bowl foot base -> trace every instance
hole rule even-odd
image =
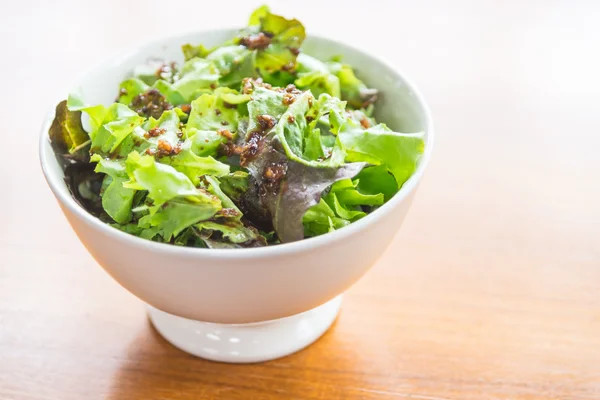
[[[192,320],[173,315],[148,306],[148,312],[151,321],[159,333],[168,341],[176,347],[186,352],[199,357],[215,361],[233,363],[249,363],[266,361],[282,357],[296,352],[310,345],[326,332],[338,315],[342,298],[338,296],[327,303],[305,312],[285,318],[263,322],[244,324],[218,324]]]

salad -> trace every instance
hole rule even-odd
[[[182,45],[185,62],[181,65],[167,60],[151,60],[135,69],[115,90],[116,101],[108,106],[87,104],[75,94],[57,105],[55,118],[49,131],[52,147],[64,170],[65,180],[75,200],[90,213],[113,227],[148,240],[185,246],[211,248],[245,248],[291,242],[337,230],[365,217],[389,200],[413,173],[424,150],[423,133],[399,133],[374,120],[373,114],[379,92],[358,79],[352,67],[338,59],[319,60],[301,52],[306,28],[298,21],[273,14],[265,5],[252,13],[248,26],[227,42],[213,48],[189,44]]]

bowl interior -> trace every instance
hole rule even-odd
[[[384,206],[392,207],[392,203],[399,202],[404,195],[415,187],[429,157],[433,140],[430,116],[425,103],[415,88],[397,70],[386,63],[355,48],[333,40],[315,36],[308,36],[302,48],[305,53],[323,60],[329,59],[334,56],[341,56],[343,62],[350,64],[355,68],[357,75],[371,87],[378,89],[381,93],[376,108],[376,117],[379,122],[384,122],[393,130],[404,132],[425,131],[426,150],[415,173],[403,187],[399,193]],[[114,101],[120,82],[131,74],[134,67],[143,63],[152,57],[175,61],[181,64],[183,60],[181,45],[187,43],[197,44],[201,43],[208,47],[220,44],[230,39],[236,31],[231,29],[190,33],[163,39],[144,45],[128,53],[112,59],[97,66],[80,77],[71,89],[81,94],[84,101],[89,104],[109,104]],[[40,151],[41,163],[50,187],[63,203],[72,209],[80,208],[73,200],[63,180],[63,172],[55,158],[47,138],[47,133],[54,115],[53,111],[43,125]],[[68,93],[64,92],[56,103],[65,98]],[[76,211],[88,214],[83,209]],[[90,214],[89,218],[94,219]]]

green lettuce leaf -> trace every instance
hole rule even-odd
[[[303,25],[296,19],[289,20],[283,17],[271,13],[268,8],[263,6],[254,12],[250,18],[249,23],[250,27],[241,33],[238,42],[251,50],[256,50],[254,63],[256,68],[264,75],[268,75],[280,72],[286,72],[293,71],[296,66],[296,58],[302,43],[305,37],[305,30]]]
[[[241,223],[231,224],[226,225],[211,221],[206,221],[194,225],[199,232],[204,241],[212,248],[218,247],[223,248],[223,244],[229,243],[235,245],[230,247],[256,247],[266,245],[266,240],[254,229],[246,227]],[[218,242],[222,246],[217,246]]]
[[[315,167],[335,167],[344,164],[345,152],[340,140],[334,140],[332,146],[327,146],[322,143],[320,130],[315,128],[321,117],[328,116],[328,123],[332,130],[338,130],[339,123],[336,107],[338,103],[331,102],[331,97],[325,94],[321,95],[320,100],[316,101],[310,92],[302,92],[281,116],[275,128],[276,135],[288,158],[297,162]],[[307,120],[307,116],[311,117],[312,121]]]
[[[283,101],[285,94],[266,87],[261,83],[250,79],[247,83],[251,89],[245,90],[250,92],[251,100],[248,104],[249,121],[248,132],[259,130],[262,130],[258,122],[260,116],[267,115],[273,118],[277,121],[279,120],[288,107]]]
[[[236,171],[225,176],[220,177],[220,188],[226,196],[227,196],[233,201],[238,203],[244,195],[248,188],[248,173],[244,171]]]
[[[169,241],[183,231],[194,224],[212,218],[223,207],[220,199],[203,189],[198,189],[188,177],[171,166],[157,162],[152,156],[142,156],[134,151],[127,157],[126,168],[129,180],[122,185],[127,188],[147,191],[149,203],[134,210],[147,213],[139,219],[139,226],[161,236],[165,241]]]
[[[225,193],[220,187],[221,183],[218,179],[212,176],[206,176],[205,180],[208,184],[208,191],[214,195],[221,200],[222,207],[232,210],[234,210],[237,214],[229,217],[239,220],[241,217],[242,213],[235,204]]]
[[[172,84],[172,88],[181,94],[186,101],[189,102],[195,99],[203,93],[209,92],[211,88],[216,86],[220,76],[216,67],[209,60],[198,58],[194,58],[185,62],[181,70],[179,79]]]
[[[211,61],[221,76],[219,79],[219,86],[235,87],[239,86],[243,79],[249,77],[257,77],[254,60],[254,53],[245,47],[240,45],[232,45],[230,46],[224,46],[217,48],[212,52],[206,56],[206,60]]]
[[[123,184],[129,179],[123,162],[105,159],[96,154],[91,157],[91,161],[97,163],[95,172],[106,174],[103,185],[105,187],[101,194],[103,208],[114,221],[120,224],[125,224],[131,220],[132,216],[132,205],[134,196],[136,191],[132,189],[124,187]]]
[[[168,103],[175,106],[181,105],[186,103],[186,98],[175,88],[173,84],[168,82],[164,80],[157,80],[152,87],[160,92],[165,98]]]
[[[119,88],[119,93],[118,102],[127,105],[129,105],[135,97],[147,91],[151,87],[143,81],[137,78],[132,78],[124,80],[120,85]]]
[[[328,63],[329,71],[338,78],[340,85],[341,99],[347,101],[350,106],[357,109],[366,107],[370,104],[372,104],[377,100],[378,92],[376,89],[369,88],[359,79],[356,76],[353,69],[348,65],[335,62]]]
[[[85,104],[81,98],[78,95],[71,93],[67,100],[67,106],[68,110],[74,112],[81,111],[86,113],[89,117],[89,126],[88,135],[92,138],[97,130],[98,130],[104,121],[106,115],[108,111],[103,105],[93,105],[93,106]]]
[[[309,72],[300,74],[298,78],[294,81],[295,85],[300,88],[305,90],[309,90],[317,97],[321,94],[325,93],[335,97],[341,97],[340,82],[338,77],[328,72]]]
[[[185,61],[189,61],[190,59],[197,58],[205,58],[212,52],[204,46],[200,44],[195,46],[188,43],[183,45],[182,46],[182,53],[183,51]]]
[[[419,159],[424,150],[424,133],[401,133],[393,132],[383,124],[375,126],[365,130],[348,122],[338,134],[340,140],[346,149],[348,161],[364,161],[374,164],[385,164],[394,176],[400,189],[406,180],[414,173]]]
[[[209,156],[205,157],[201,157],[195,154],[191,149],[191,141],[187,141],[180,147],[181,151],[177,154],[173,156],[161,158],[161,161],[172,166],[178,171],[183,173],[191,180],[194,185],[198,185],[201,176],[209,175],[218,177],[229,174],[230,166],[214,159],[213,157]]]
[[[220,208],[219,201],[205,201],[197,202],[186,199],[177,198],[170,201],[154,213],[149,214],[141,218],[139,223],[141,227],[150,228],[155,228],[156,232],[166,241],[170,241],[172,238],[191,226],[201,221],[207,220],[213,217]]]
[[[221,144],[226,142],[227,138],[215,131],[207,130],[199,130],[189,126],[186,130],[188,136],[190,137],[191,149],[194,153],[200,156],[216,156],[219,148]]]
[[[304,228],[304,233],[306,237],[318,236],[346,226],[350,224],[348,220],[338,217],[334,211],[324,199],[321,199],[317,204],[309,208],[305,213],[302,220]]]
[[[236,105],[245,103],[251,99],[249,95],[240,94],[233,89],[222,87],[217,89],[212,93],[207,93],[203,94],[191,103],[191,110],[187,124],[188,136],[192,136],[197,130],[202,130],[217,131],[225,129],[233,134],[237,133],[240,115],[237,109]],[[195,130],[190,130],[191,127]]]
[[[70,95],[67,101],[67,106],[70,111],[82,111],[87,113],[90,118],[89,121],[90,128],[88,134],[91,141],[91,147],[90,152],[100,154],[104,156],[112,155],[117,156],[127,155],[131,148],[132,143],[128,143],[129,147],[116,151],[120,144],[125,141],[134,130],[143,123],[144,118],[140,117],[137,113],[121,103],[113,103],[108,109],[102,105],[88,106],[78,97],[74,95]]]
[[[126,169],[129,177],[129,181],[124,183],[124,186],[132,189],[148,191],[148,195],[153,201],[153,207],[159,207],[169,200],[178,197],[186,197],[193,201],[198,201],[207,200],[210,196],[196,188],[196,187],[188,177],[171,166],[156,162],[154,157],[147,155],[142,156],[137,151],[133,151],[129,155],[126,161]]]
[[[364,194],[373,195],[383,194],[386,203],[399,189],[397,182],[394,177],[389,171],[386,165],[379,165],[365,168],[357,175],[356,180],[357,182],[356,189]]]

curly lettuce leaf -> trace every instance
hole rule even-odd
[[[256,66],[270,73],[275,71],[284,69],[288,71],[294,69],[298,50],[300,48],[305,37],[305,30],[303,25],[296,19],[289,20],[281,16],[268,13],[260,19],[260,31],[272,35],[271,44],[263,51],[259,51],[256,56]]]
[[[400,189],[406,180],[414,173],[419,159],[424,150],[424,133],[403,133],[393,132],[383,124],[377,125],[367,130],[348,122],[339,133],[338,137],[346,149],[347,154],[346,161],[364,161],[374,164],[382,164],[386,165],[395,178]]]
[[[176,111],[170,110],[163,113],[160,119],[156,120],[152,118],[146,121],[142,128],[134,131],[137,151],[145,152],[155,156],[159,162],[172,166],[179,172],[183,173],[191,180],[194,185],[198,184],[201,176],[209,174],[219,176],[229,173],[229,165],[222,163],[209,156],[198,155],[194,150],[194,139],[185,139],[180,126],[180,119]]]
[[[217,197],[221,202],[223,207],[235,211],[235,215],[231,215],[228,217],[239,220],[243,214],[241,212],[235,204],[225,193],[221,188],[221,183],[218,179],[213,176],[207,176],[204,178],[208,186],[208,191]]]
[[[124,186],[132,189],[148,191],[148,195],[153,201],[153,207],[159,207],[169,200],[178,197],[187,197],[191,199],[204,200],[209,196],[205,193],[199,190],[188,177],[171,166],[157,162],[154,157],[147,155],[142,156],[137,151],[133,151],[129,155],[126,161],[126,169],[129,177],[129,181],[124,183]]]
[[[245,47],[240,45],[232,45],[219,47],[206,56],[206,60],[211,61],[221,76],[219,79],[219,86],[235,87],[239,86],[243,79],[249,77],[257,77],[253,52]]]
[[[307,73],[330,73],[330,70],[326,63],[320,60],[305,53],[300,52],[297,57],[297,71],[299,75]]]
[[[234,248],[263,246],[267,244],[266,240],[255,228],[247,226],[242,222],[242,213],[236,205],[225,193],[221,188],[221,182],[216,178],[206,175],[205,180],[208,185],[208,191],[220,199],[223,207],[212,220],[199,223],[195,225],[196,232],[200,235],[209,248]]]
[[[151,156],[142,156],[134,151],[128,157],[126,163],[126,169],[129,181],[122,183],[125,188],[148,191],[147,203],[132,211],[146,213],[139,220],[139,226],[145,230],[151,229],[145,233],[153,233],[159,235],[166,241],[170,241],[174,237],[194,224],[212,218],[222,207],[222,200],[203,189],[198,189],[188,177],[171,166],[158,162]]]
[[[144,228],[154,228],[156,233],[160,235],[165,241],[169,241],[180,233],[186,229],[199,222],[207,220],[213,217],[221,208],[219,201],[190,201],[189,199],[177,198],[170,201],[155,212],[142,217],[139,222],[139,225]]]
[[[362,218],[389,199],[397,190],[396,181],[384,165],[364,168],[354,179],[345,179],[338,181],[332,185],[328,193],[324,195],[319,203],[307,210],[303,217],[303,221],[306,236],[314,236],[326,233],[346,226]],[[361,185],[360,181],[367,181],[366,185]]]
[[[218,177],[229,174],[230,166],[214,159],[213,157],[209,156],[205,157],[201,157],[195,154],[191,149],[191,143],[188,141],[181,146],[181,150],[178,154],[171,157],[167,157],[161,158],[161,161],[172,166],[178,171],[184,173],[196,186],[200,181],[200,177],[206,175],[210,175]]]
[[[376,195],[383,194],[386,203],[394,194],[398,192],[399,187],[395,178],[389,171],[386,165],[379,165],[365,168],[356,176],[356,189],[361,193],[368,195]]]
[[[154,83],[152,87],[157,90],[165,97],[167,102],[175,106],[178,106],[189,102],[182,93],[177,90],[174,84],[168,82],[164,80],[159,80]]]
[[[248,104],[249,121],[248,132],[256,131],[261,129],[258,122],[260,117],[258,116],[267,115],[273,118],[277,121],[279,120],[288,107],[284,102],[284,93],[275,91],[263,86],[261,84],[251,80],[248,83],[252,89],[250,89],[251,96],[251,100]]]
[[[219,223],[212,221],[206,221],[196,224],[194,227],[197,233],[207,245],[210,248],[242,248],[266,246],[267,244],[266,239],[255,229],[244,226],[241,222],[224,224]]]
[[[309,72],[307,73],[299,74],[299,77],[294,82],[296,86],[305,90],[309,90],[317,97],[322,94],[325,93],[335,97],[341,97],[340,81],[338,77],[328,72]]]
[[[226,239],[232,243],[238,244],[253,240],[257,235],[249,229],[240,224],[229,226],[211,221],[207,221],[196,224],[196,229],[203,230],[216,231],[221,232],[222,238]]]
[[[166,102],[171,105],[177,106],[185,103],[185,99],[182,94],[173,87],[173,84],[165,80],[157,80],[150,86],[138,78],[130,78],[121,82],[119,89],[119,93],[117,101],[123,104],[127,105],[131,108],[135,98],[143,94],[151,89],[155,89],[164,97]]]
[[[263,6],[256,10],[250,17],[249,28],[243,31],[238,39],[239,43],[256,52],[254,63],[256,68],[260,71],[261,75],[270,75],[282,72],[284,73],[295,70],[296,64],[296,58],[302,43],[306,36],[304,26],[296,19],[289,20],[279,15],[272,14],[267,6]]]
[[[110,107],[96,106],[74,105],[72,109],[82,110],[90,115],[90,121],[91,129],[88,134],[91,140],[91,147],[90,152],[107,156],[114,153],[125,155],[128,153],[129,148],[116,152],[117,149],[126,138],[139,126],[144,122],[144,118],[139,116],[136,112],[124,105],[119,103],[113,103]]]
[[[262,25],[261,24],[261,20],[267,16],[270,12],[270,8],[266,5],[263,5],[254,10],[249,19],[248,25],[251,27],[258,26]]]
[[[225,142],[228,139],[216,131],[206,130],[200,130],[189,127],[185,130],[190,137],[191,149],[194,153],[200,156],[216,156],[221,144]]]
[[[147,91],[151,87],[139,78],[130,78],[121,82],[119,89],[119,95],[117,101],[122,104],[129,105],[135,97]]]
[[[338,130],[340,122],[337,107],[338,103],[331,102],[332,98],[325,94],[320,97],[319,101],[315,100],[311,93],[307,91],[300,94],[281,117],[275,128],[276,134],[288,158],[300,163],[316,167],[326,167],[339,166],[344,164],[345,152],[340,140],[334,140],[331,146],[325,145],[321,140],[321,131],[315,127],[323,116],[332,130]]]
[[[224,194],[235,202],[239,202],[244,194],[248,189],[249,182],[248,181],[248,173],[244,171],[236,171],[227,175],[220,177],[220,188]]]
[[[343,122],[344,103],[325,94],[316,100],[309,91],[299,92],[295,88],[283,90],[271,87],[250,80],[252,100],[248,104],[249,119],[248,134],[261,131],[263,136],[272,129],[280,142],[288,158],[297,162],[318,167],[343,165],[345,155],[341,142],[335,140],[333,135],[331,143],[323,143],[321,132],[317,127],[318,122],[325,123],[328,128],[337,131]],[[260,122],[265,120],[265,116],[273,121],[270,127],[264,128]]]
[[[180,93],[187,103],[195,99],[200,95],[209,91],[216,86],[220,76],[218,71],[211,61],[199,58],[194,58],[186,61],[180,72],[179,79],[172,84],[172,89]]]
[[[129,179],[123,162],[103,158],[96,154],[91,157],[91,162],[97,162],[95,172],[106,174],[103,184],[104,188],[100,194],[102,199],[102,205],[107,214],[116,222],[120,224],[125,224],[131,220],[132,216],[132,205],[136,190],[124,187],[123,184]]]
[[[76,94],[71,93],[68,97],[67,102],[67,107],[69,111],[78,111],[85,112],[89,117],[89,129],[86,129],[91,139],[95,133],[99,128],[102,124],[108,111],[107,108],[100,104],[98,105],[91,105],[85,104],[81,98]]]
[[[187,61],[194,58],[204,58],[208,56],[211,52],[211,50],[207,49],[204,45],[200,44],[195,46],[188,43],[183,45],[182,46],[182,51],[184,55],[184,60]]]
[[[191,111],[188,119],[187,126],[188,135],[192,136],[199,130],[217,131],[225,129],[233,134],[237,133],[240,115],[236,105],[245,103],[250,100],[250,95],[240,94],[235,90],[223,87],[215,89],[214,93],[207,93],[203,94],[191,103]]]
[[[341,99],[347,101],[350,107],[358,109],[364,108],[373,103],[377,100],[378,92],[376,89],[368,88],[364,82],[357,78],[351,66],[337,62],[331,62],[327,64],[330,72],[338,78],[340,83]]]
[[[298,57],[298,77],[295,82],[296,86],[305,89],[310,89],[315,96],[325,93],[348,102],[349,106],[355,109],[365,108],[373,103],[377,100],[378,90],[367,87],[364,82],[357,78],[351,66],[334,61],[331,61],[326,63],[302,53]]]
[[[321,235],[346,226],[350,224],[350,221],[339,217],[324,199],[321,199],[317,204],[309,208],[305,213],[302,220],[304,228],[305,237],[309,237]]]

